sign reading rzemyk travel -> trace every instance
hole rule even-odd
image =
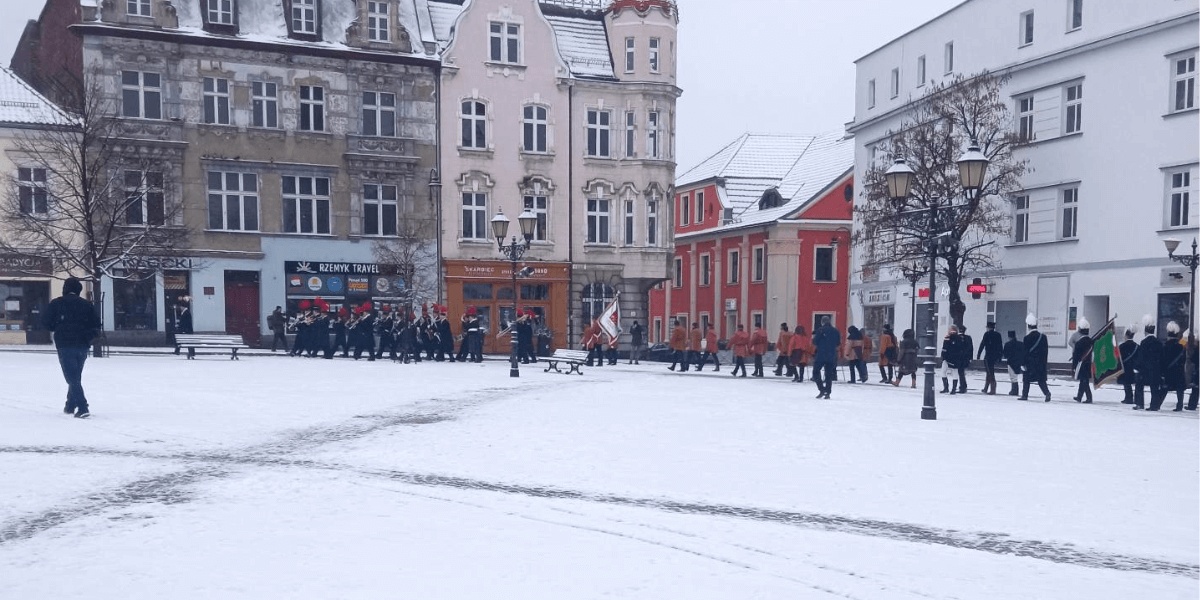
[[[285,273],[314,274],[376,275],[381,274],[380,265],[372,263],[314,262],[310,261],[285,261]]]
[[[395,275],[385,275],[380,265],[372,263],[353,263],[302,261],[285,261],[286,295],[300,297],[322,296],[333,301],[343,297],[357,298],[357,301],[373,298],[378,299],[401,298],[408,292],[404,279]]]

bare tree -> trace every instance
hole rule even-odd
[[[59,124],[18,134],[11,152],[19,167],[17,174],[6,174],[4,195],[0,200],[0,250],[17,255],[51,260],[56,272],[78,276],[90,282],[92,298],[97,298],[101,277],[143,279],[154,275],[158,257],[180,255],[189,235],[180,218],[182,203],[172,200],[172,167],[153,142],[139,142],[122,135],[114,100],[104,93],[103,73],[93,68],[71,93]]]
[[[961,327],[966,308],[959,293],[965,274],[997,272],[1000,268],[996,241],[1006,239],[1010,231],[1009,195],[1020,189],[1020,178],[1029,168],[1025,160],[1016,160],[1012,151],[1022,143],[1015,131],[1007,101],[1001,92],[1009,78],[984,71],[974,75],[960,75],[932,87],[927,94],[909,106],[899,129],[889,131],[876,163],[867,170],[862,187],[866,200],[855,207],[856,229],[852,239],[864,260],[864,269],[893,268],[903,264],[927,261],[927,243],[931,233],[945,233],[951,242],[942,246],[936,271],[947,280],[952,320]],[[989,161],[984,182],[977,193],[964,194],[960,184],[957,160],[973,140]],[[904,158],[914,173],[910,196],[900,203],[888,197],[883,174],[895,158]],[[936,223],[899,217],[900,212],[927,209],[934,205],[959,207],[941,211]]]
[[[441,299],[435,298],[437,287],[438,267],[436,257],[436,247],[433,237],[436,233],[436,223],[430,218],[409,217],[402,220],[399,225],[396,236],[375,242],[371,247],[375,260],[387,274],[400,276],[405,284],[404,296],[408,304],[408,309],[412,312],[415,304],[427,301],[432,298],[437,302]]]

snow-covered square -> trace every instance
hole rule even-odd
[[[518,379],[509,378],[507,363],[409,365],[251,355],[235,362],[220,357],[118,356],[88,360],[83,379],[95,417],[79,421],[61,413],[66,388],[52,353],[0,353],[4,383],[0,420],[0,598],[253,599],[492,598],[786,599],[1197,598],[1200,573],[1197,413],[1136,412],[1121,404],[1120,390],[1101,389],[1093,406],[1074,403],[1068,382],[1053,382],[1054,402],[1022,402],[1005,395],[939,396],[939,420],[920,421],[920,389],[838,382],[831,400],[817,400],[815,385],[706,372],[675,373],[656,363],[584,369],[584,376],[544,373],[544,365],[525,365]]]

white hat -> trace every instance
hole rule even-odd
[[[1168,334],[1178,334],[1180,331],[1180,326],[1174,321],[1170,321],[1167,325],[1166,330]]]
[[[1029,327],[1033,328],[1037,326],[1037,318],[1033,313],[1029,313],[1026,318],[1025,322]]]
[[[1143,316],[1142,322],[1144,327],[1144,331],[1148,333],[1152,333],[1156,326],[1156,324],[1154,319],[1151,315],[1147,314]]]
[[[1086,318],[1080,318],[1077,323],[1077,329],[1082,330],[1090,330],[1090,324]]]

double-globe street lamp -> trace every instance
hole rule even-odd
[[[921,239],[928,253],[929,299],[927,305],[928,317],[923,345],[925,364],[924,391],[921,418],[925,420],[936,420],[935,386],[937,315],[937,306],[935,285],[936,275],[936,263],[939,253],[953,248],[957,241],[950,231],[953,220],[943,221],[948,216],[953,217],[958,212],[969,209],[969,205],[954,205],[940,206],[937,196],[928,198],[928,208],[923,209],[903,210],[910,194],[915,173],[900,156],[885,173],[885,181],[889,198],[898,205],[897,220],[907,223],[909,228],[922,232]],[[979,193],[989,161],[973,139],[970,146],[958,161],[960,183],[964,190],[964,196],[970,192]]]
[[[537,224],[537,216],[527,209],[518,216],[523,241],[518,240],[517,236],[513,236],[509,244],[504,244],[510,222],[500,209],[491,221],[492,231],[497,242],[499,251],[509,259],[511,266],[513,310],[511,318],[515,321],[517,314],[517,265],[530,246]],[[518,354],[518,336],[515,330],[510,332],[511,343],[510,370],[510,377],[519,377]]]
[[[1169,238],[1162,240],[1172,261],[1180,263],[1190,270],[1190,285],[1188,299],[1187,327],[1190,331],[1188,345],[1195,344],[1196,331],[1193,315],[1193,305],[1195,293],[1195,275],[1200,258],[1197,253],[1198,245],[1196,238],[1193,239],[1190,255],[1176,255],[1175,251],[1181,242],[1176,239]]]

